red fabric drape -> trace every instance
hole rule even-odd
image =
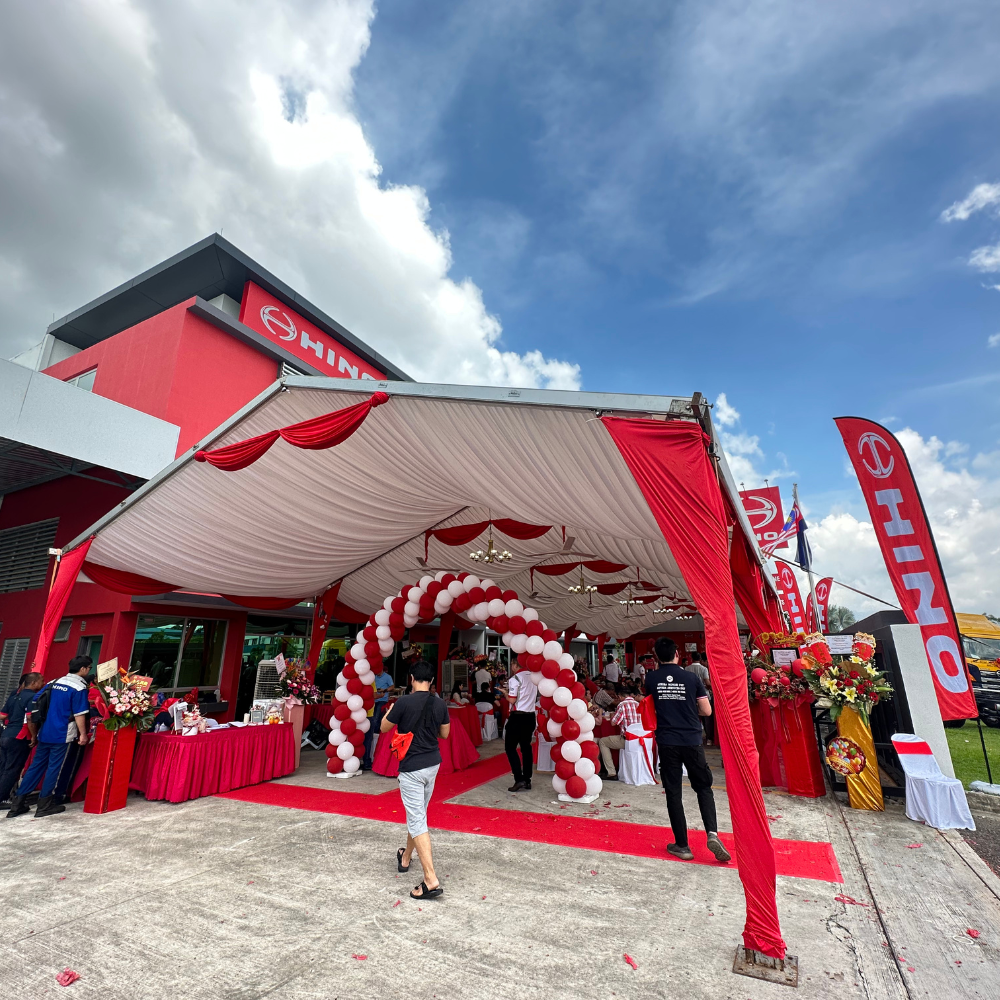
[[[495,519],[469,524],[437,529],[428,529],[425,533],[425,560],[429,558],[429,541],[432,536],[448,546],[459,546],[468,544],[481,535],[491,524],[500,532],[518,540],[530,540],[540,537],[550,530],[551,526],[535,525],[511,519]]]
[[[334,616],[338,621],[350,624],[367,624],[369,616],[350,607],[337,600],[334,609]]]
[[[173,591],[177,589],[175,585],[127,572],[106,567],[88,561],[83,564],[82,570],[94,583],[112,591],[133,596],[149,596]]]
[[[739,872],[745,889],[747,916],[744,932],[745,946],[783,959],[785,951],[776,909],[774,852],[758,772],[758,757],[751,723],[745,669],[739,640],[728,548],[727,520],[721,491],[706,449],[709,440],[697,424],[607,417],[601,418],[643,493],[704,620],[707,655],[712,665],[715,700]]]
[[[295,447],[312,450],[326,449],[338,445],[348,438],[361,426],[373,407],[381,405],[390,399],[387,393],[379,391],[363,402],[242,441],[208,451],[200,450],[194,456],[197,461],[206,462],[224,471],[239,471],[260,459],[280,437]]]
[[[269,611],[283,610],[292,607],[301,602],[305,598],[279,598],[255,596],[237,596],[222,594],[220,596],[233,603],[251,609]]]
[[[575,624],[567,628],[564,630],[563,645],[564,651],[569,652],[569,646],[573,639],[579,634]]]
[[[44,675],[47,659],[53,639],[80,571],[93,540],[88,538],[84,543],[61,558],[46,601],[39,638],[32,665],[32,669]]]
[[[619,564],[601,560],[590,560],[588,561],[578,561],[570,563],[540,565],[532,566],[530,570],[531,586],[533,592],[534,588],[533,579],[535,572],[548,576],[566,575],[581,566],[597,573],[606,574],[620,572],[628,568],[627,564]]]
[[[764,585],[758,564],[749,551],[747,541],[740,531],[739,526],[735,526],[730,553],[730,564],[736,601],[752,633],[756,637],[766,632],[784,632],[781,617],[773,618],[769,607],[763,597]]]
[[[329,587],[319,598],[315,603],[309,650],[307,656],[307,675],[311,681],[314,677],[320,653],[329,623],[334,614],[342,581],[338,581]]]

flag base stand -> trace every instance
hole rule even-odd
[[[787,956],[783,959],[778,959],[740,945],[736,951],[733,967],[733,973],[764,980],[772,983],[794,987],[798,987],[798,960],[796,956]]]

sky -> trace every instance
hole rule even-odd
[[[958,610],[1000,614],[1000,112],[1000,6],[986,0],[805,5],[783,0],[608,4],[464,0],[376,6],[366,0],[176,1],[90,0],[69,6],[42,1],[7,6],[0,55],[0,353],[8,357],[36,343],[49,322],[210,233],[219,231],[415,377],[433,381],[707,395],[739,482],[779,484],[787,500],[798,482],[818,571],[893,601],[862,498],[831,418],[846,414],[875,418],[901,437],[918,478]],[[832,599],[866,615],[879,605],[836,588]]]

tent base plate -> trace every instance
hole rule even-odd
[[[786,956],[784,960],[774,958],[740,945],[736,951],[733,967],[734,973],[765,980],[774,983],[794,987],[798,987],[798,960],[796,956]]]
[[[360,775],[363,771],[359,770],[349,773],[342,771],[338,773],[334,774],[327,772],[327,777],[341,779],[349,779]]]
[[[587,804],[591,803],[599,798],[599,795],[590,795],[575,799],[563,793],[559,793],[558,796],[558,801],[566,803],[579,804]]]

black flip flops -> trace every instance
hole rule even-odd
[[[443,887],[439,886],[433,889],[428,889],[425,882],[422,881],[419,886],[414,889],[410,894],[411,898],[419,900],[424,899],[431,899],[439,897],[443,894]],[[415,894],[419,888],[420,894]]]
[[[401,862],[402,857],[405,852],[405,848],[400,848],[397,852],[397,869],[400,873],[404,873],[409,871],[409,866],[404,867]]]

